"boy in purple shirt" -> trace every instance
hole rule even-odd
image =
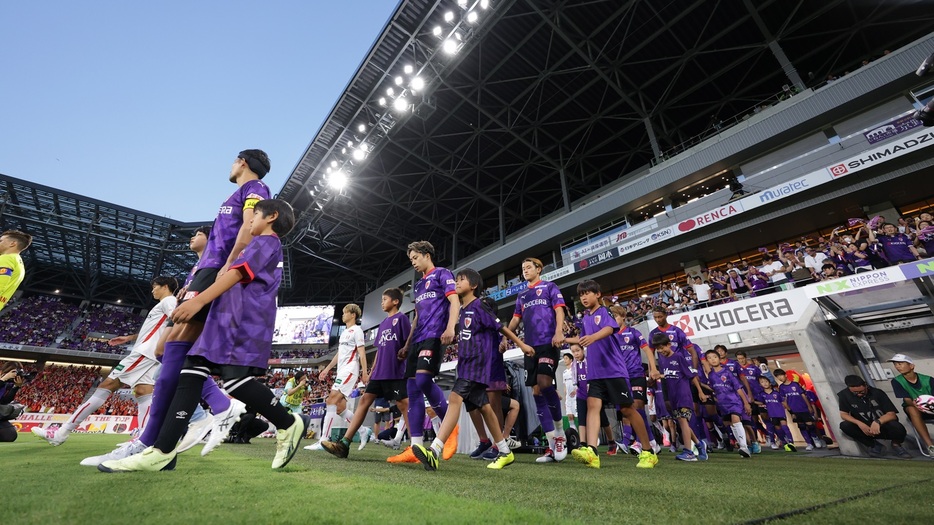
[[[664,379],[665,399],[669,403],[671,415],[678,420],[679,431],[684,448],[681,454],[677,455],[676,459],[690,462],[697,461],[697,457],[692,451],[692,443],[701,444],[691,427],[690,422],[694,415],[693,411],[694,403],[692,392],[692,385],[696,390],[697,396],[703,403],[708,399],[702,390],[696,371],[691,365],[690,359],[684,350],[675,351],[668,335],[664,333],[654,333],[651,343],[658,353],[657,357],[659,370]]]
[[[214,302],[204,325],[204,332],[190,352],[180,376],[178,388],[168,411],[177,416],[164,422],[154,445],[137,455],[120,460],[103,462],[98,468],[104,472],[159,471],[173,463],[177,457],[176,447],[200,398],[204,382],[214,373],[222,377],[231,396],[254,408],[277,427],[277,451],[271,468],[280,469],[291,460],[306,429],[300,414],[293,414],[279,404],[273,392],[265,385],[255,380],[255,376],[265,374],[271,352],[271,343],[275,322],[276,302],[282,271],[282,250],[279,236],[287,234],[295,224],[291,207],[285,201],[274,199],[256,203],[250,225],[251,242],[230,265],[230,269],[213,284],[175,309],[171,318],[182,324],[191,319],[210,302]]]
[[[403,291],[397,288],[389,288],[382,293],[381,308],[388,315],[378,326],[375,344],[376,348],[376,357],[373,364],[369,382],[355,410],[354,415],[343,437],[338,441],[322,441],[322,447],[330,453],[340,458],[347,458],[349,451],[349,447],[355,433],[360,429],[369,410],[378,397],[390,401],[396,401],[398,409],[403,412],[403,417],[407,419],[408,401],[405,382],[405,361],[398,358],[398,352],[410,335],[411,325],[407,316],[398,310],[403,298]],[[394,439],[401,440],[401,430]],[[360,446],[361,450],[367,442],[362,441]]]
[[[447,406],[443,391],[432,381],[439,372],[444,353],[443,348],[454,342],[455,332],[460,305],[455,288],[455,280],[453,274],[445,268],[435,267],[433,261],[435,250],[432,244],[426,241],[419,241],[408,244],[407,253],[414,269],[422,275],[412,290],[416,315],[409,338],[399,355],[406,358],[406,389],[409,400],[408,411],[411,445],[422,445],[425,416],[424,402],[426,398],[440,421],[446,416]],[[418,462],[410,446],[401,453],[386,460],[391,463]],[[456,426],[444,451],[444,459],[450,459],[456,451],[458,430]]]
[[[796,451],[792,434],[787,424],[785,407],[783,403],[781,394],[773,388],[769,379],[764,376],[760,376],[758,380],[761,390],[756,397],[756,404],[763,407],[776,434],[776,440],[772,448],[777,450],[779,436],[785,441],[784,450],[790,452]]]
[[[534,353],[533,349],[524,343],[495,317],[490,306],[476,296],[477,290],[482,289],[482,278],[475,270],[467,268],[457,273],[455,287],[461,303],[459,314],[457,378],[452,389],[448,403],[449,408],[436,437],[430,447],[413,443],[412,450],[415,456],[429,472],[437,470],[447,440],[452,434],[459,418],[461,405],[469,412],[479,409],[500,453],[496,459],[486,466],[490,469],[501,469],[514,462],[514,455],[510,450],[488,399],[487,388],[490,382],[491,360],[493,353],[498,351],[498,333],[518,345],[525,354]]]
[[[628,373],[624,364],[624,357],[617,341],[612,335],[620,328],[609,312],[600,302],[601,292],[600,285],[591,279],[580,282],[577,289],[581,303],[585,310],[581,336],[566,339],[568,344],[579,344],[586,348],[588,362],[587,435],[584,442],[591,445],[578,447],[571,453],[575,459],[593,468],[599,468],[600,462],[596,447],[599,431],[599,412],[603,410],[604,402],[617,406],[630,423],[642,447],[637,468],[653,468],[658,460],[656,455],[651,451],[647,429],[638,413],[634,410],[628,379]]]
[[[741,414],[751,415],[751,408],[745,389],[733,373],[721,364],[719,353],[715,350],[710,350],[705,353],[705,358],[710,368],[708,375],[708,382],[715,392],[716,404],[718,409],[725,422],[728,421],[739,447],[739,452],[742,457],[749,458],[751,453],[747,447],[746,433],[741,420]]]
[[[866,226],[868,233],[868,239],[870,243],[877,241],[881,243],[884,254],[889,263],[893,265],[917,260],[921,258],[911,239],[907,234],[898,232],[898,228],[893,224],[889,223],[883,223],[882,228],[883,234],[877,237],[872,229]]]
[[[524,328],[523,340],[535,349],[535,355],[525,357],[526,385],[531,387],[540,423],[550,445],[541,457],[537,458],[536,463],[545,463],[564,460],[567,455],[566,438],[564,433],[561,401],[554,383],[559,357],[559,348],[564,342],[565,300],[555,283],[540,280],[543,263],[537,258],[526,258],[522,263],[522,273],[529,286],[518,294],[513,317],[509,324],[509,329],[515,331],[521,321]],[[505,338],[501,344],[501,349],[505,348]]]
[[[784,370],[777,369],[772,372],[779,384],[778,389],[785,407],[793,415],[793,419],[807,445],[805,450],[810,451],[816,448],[822,448],[823,444],[818,437],[814,420],[811,415],[813,411],[810,402],[806,396],[804,387],[788,378]]]
[[[619,305],[614,305],[609,310],[621,328],[614,335],[623,353],[628,374],[633,400],[633,407],[642,418],[647,429],[650,424],[645,410],[647,381],[642,363],[642,354],[646,355],[650,375],[654,377],[658,375],[657,364],[648,344],[639,330],[632,326],[633,317],[625,308]],[[654,435],[649,433],[650,441],[653,452],[657,454],[661,450],[655,441]],[[640,450],[636,442],[630,450],[637,455]]]
[[[578,344],[573,344],[569,346],[574,360],[571,366],[573,376],[576,387],[575,401],[577,405],[577,409],[580,423],[578,429],[581,435],[586,435],[587,403],[588,388],[586,355],[582,346]],[[608,440],[612,439],[613,433],[605,410],[600,410],[600,424]],[[611,449],[615,445],[611,444]]]

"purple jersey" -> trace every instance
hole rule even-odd
[[[763,390],[757,379],[762,376],[761,370],[756,365],[751,362],[745,366],[741,366],[740,369],[741,373],[745,376],[752,392],[753,400],[757,394]]]
[[[198,271],[200,263],[200,260],[194,264],[186,278],[181,288],[186,288],[190,284],[193,279],[196,272]]]
[[[258,201],[271,197],[268,187],[261,180],[250,180],[238,188],[221,206],[214,223],[202,256],[199,262],[199,268],[222,268],[226,263],[243,223],[243,212],[254,207]]]
[[[407,340],[411,330],[411,324],[406,314],[397,313],[384,319],[380,324],[377,331],[376,346],[376,359],[370,376],[370,380],[397,380],[405,378],[406,361],[398,359],[398,352]]]
[[[557,286],[551,282],[539,280],[535,283],[530,283],[527,288],[518,294],[516,304],[514,316],[521,318],[524,328],[524,342],[532,346],[550,345],[556,331],[556,309],[565,307],[565,302],[563,296]]]
[[[649,346],[641,334],[635,327],[623,327],[614,335],[623,353],[625,365],[628,373],[628,377],[642,377],[645,373],[642,364],[642,348]]]
[[[590,344],[587,350],[588,367],[589,379],[625,378],[629,377],[625,366],[623,353],[616,339],[613,335],[619,328],[614,318],[605,307],[600,306],[594,311],[586,311],[583,318],[583,325],[582,336],[593,335],[608,327],[612,329],[611,335]]]
[[[740,382],[732,372],[727,367],[721,367],[720,371],[711,369],[708,375],[708,384],[713,388],[716,398],[716,403],[722,413],[726,414],[733,413],[739,415],[744,413],[742,398],[738,395],[737,391],[744,388]]]
[[[576,394],[576,398],[586,400],[588,391],[587,370],[587,363],[585,358],[583,361],[575,361],[574,366],[574,372],[576,379],[577,389]]]
[[[461,308],[458,323],[458,346],[457,377],[486,385],[490,384],[492,356],[494,352],[498,353],[499,331],[503,326],[495,316],[480,300],[476,298]]]
[[[738,379],[740,374],[740,366],[737,361],[726,358],[721,360],[721,366],[727,369]]]
[[[897,233],[891,236],[887,235],[881,235],[877,237],[878,241],[882,243],[885,256],[888,261],[893,264],[901,262],[906,262],[915,260],[916,258],[912,253],[909,247],[912,246],[912,241],[908,235],[901,233]]]
[[[664,331],[657,327],[651,330],[647,339],[649,341],[649,345],[653,350],[656,348],[651,346],[651,342],[655,333],[664,333],[669,338],[673,352],[682,349],[686,350],[693,345],[684,332],[679,328],[673,325],[668,325]],[[686,354],[690,357],[690,353]]]
[[[651,389],[654,393],[654,403],[656,415],[657,418],[663,418],[670,417],[666,404],[663,389],[660,382],[658,382],[655,387]]]
[[[794,381],[789,381],[788,383],[779,385],[778,389],[784,402],[787,403],[789,410],[793,413],[805,413],[809,412],[806,402],[804,398],[805,390],[800,384]]]
[[[764,404],[769,418],[786,418],[786,414],[784,406],[782,404],[782,398],[780,393],[773,388],[770,392],[762,391],[757,395],[756,400]]]
[[[691,389],[692,378],[698,376],[692,367],[690,358],[684,351],[678,351],[667,357],[660,353],[657,355],[659,371],[664,377],[667,398],[673,409],[682,408],[689,408],[693,409],[694,405]]]
[[[282,272],[282,252],[280,239],[274,235],[255,236],[231,266],[229,271],[241,271],[243,280],[214,300],[204,325],[204,329],[188,355],[200,355],[214,364],[244,366],[266,369],[270,357],[276,310],[276,300]]]
[[[416,282],[413,294],[417,318],[413,336],[413,344],[429,339],[440,338],[446,329],[449,320],[450,304],[448,296],[455,294],[455,280],[453,274],[445,268],[435,267]]]

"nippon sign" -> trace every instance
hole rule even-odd
[[[838,294],[892,284],[896,282],[905,280],[905,276],[899,267],[889,267],[871,271],[858,273],[841,278],[809,284],[804,289],[810,298],[814,298],[834,294]]]
[[[886,144],[863,152],[842,162],[826,168],[832,177],[837,178],[851,174],[877,165],[894,158],[934,145],[934,131],[928,131],[900,141]]]
[[[739,301],[668,316],[669,323],[680,328],[687,337],[709,337],[796,322],[803,316],[810,300],[799,288],[758,298],[750,298]],[[650,328],[657,326],[654,322],[649,321]]]
[[[909,115],[900,117],[889,121],[877,127],[862,133],[870,144],[875,144],[909,131],[921,126],[921,122]]]
[[[688,232],[696,228],[703,227],[736,215],[744,211],[741,201],[735,201],[725,205],[681,222],[678,226],[678,232]]]

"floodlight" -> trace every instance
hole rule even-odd
[[[447,11],[444,15],[444,20],[447,22],[452,22],[454,18],[454,13],[451,11]]]
[[[330,177],[329,182],[331,187],[339,191],[343,189],[347,185],[348,181],[348,177],[346,173],[342,170],[338,170]]]
[[[476,22],[478,18],[478,14],[474,11],[471,11],[467,14],[466,18],[467,22],[472,24]]]
[[[396,76],[394,80],[395,84],[399,86],[401,86],[403,83],[403,77],[401,76]]]
[[[364,124],[360,124],[358,127],[358,131],[362,133],[366,131],[366,127]]]
[[[404,73],[410,75],[414,70],[413,66],[410,64],[406,64],[404,67]]]
[[[442,35],[442,28],[439,26],[435,26],[432,31],[432,32],[434,36],[439,37]]]
[[[421,91],[425,85],[424,80],[420,77],[414,77],[410,84],[411,89],[415,91]]]
[[[393,95],[394,97],[394,89],[391,87],[389,87],[386,92],[388,96],[392,97]]]
[[[362,148],[358,148],[353,151],[352,155],[355,160],[360,161],[364,160],[366,155],[366,153]]]
[[[404,97],[400,96],[399,98],[395,100],[393,104],[394,108],[398,111],[405,111],[408,107],[408,100]]]
[[[457,42],[451,39],[448,39],[444,41],[442,48],[443,51],[448,54],[453,54],[457,52],[458,46]]]
[[[337,161],[336,160],[332,160],[330,164],[330,165],[332,168],[336,168],[338,165]]]
[[[380,97],[378,100],[379,105],[382,106],[386,106],[386,101],[385,97]]]
[[[489,0],[480,0],[480,4],[479,4],[482,9],[487,9],[489,6]]]

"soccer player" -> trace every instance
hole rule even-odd
[[[677,419],[679,432],[684,448],[681,454],[676,456],[677,460],[692,462],[697,461],[697,456],[692,451],[693,443],[703,446],[691,427],[690,422],[693,416],[694,401],[691,390],[693,386],[701,402],[706,402],[707,396],[702,390],[697,374],[696,369],[691,366],[690,358],[683,348],[676,350],[668,335],[664,333],[654,333],[650,345],[658,352],[658,365],[664,380],[666,401],[670,404],[670,415]]]
[[[89,416],[98,410],[110,396],[125,384],[132,388],[138,405],[138,427],[143,431],[147,425],[154,384],[160,365],[155,356],[155,347],[160,335],[166,328],[166,322],[177,304],[174,294],[178,284],[174,277],[160,276],[152,280],[152,295],[159,303],[150,310],[138,335],[116,336],[107,342],[113,346],[135,341],[136,343],[128,354],[112,370],[108,376],[78,408],[60,428],[54,429],[32,428],[33,433],[54,446],[61,445],[76,428]]]
[[[447,402],[441,389],[432,380],[439,372],[444,353],[443,347],[451,344],[454,340],[460,305],[453,275],[450,270],[434,266],[435,248],[428,241],[418,241],[408,244],[407,254],[414,269],[422,275],[413,288],[416,315],[409,339],[400,351],[400,357],[406,358],[406,387],[409,401],[408,410],[408,421],[411,445],[423,445],[425,414],[424,403],[426,398],[439,420],[443,420],[447,410]],[[386,458],[391,463],[418,462],[410,446],[398,455]],[[456,451],[458,430],[455,426],[444,449],[444,459],[450,459]]]
[[[714,348],[718,355],[721,366],[728,369],[740,383],[746,392],[746,399],[750,401],[754,399],[751,385],[738,361],[733,360],[729,358],[727,348],[721,344],[717,344]],[[743,426],[746,436],[746,441],[749,445],[750,451],[755,454],[761,453],[761,448],[758,442],[751,415],[744,412],[739,414],[742,420]]]
[[[565,387],[565,411],[571,428],[577,428],[576,419],[578,415],[577,401],[577,382],[575,378],[574,369],[575,359],[572,353],[564,353],[563,358],[565,369],[563,372],[563,380]]]
[[[754,402],[762,390],[758,378],[762,376],[761,370],[756,366],[754,362],[748,358],[748,354],[742,350],[736,351],[736,359],[739,365],[739,371],[744,376],[749,387],[748,394],[748,398],[752,406],[752,413],[751,417],[753,425],[752,434],[754,440],[751,444],[750,450],[754,453],[761,448],[755,438],[760,429],[767,436],[768,442],[772,441],[770,432],[765,431],[765,427],[761,424],[761,413],[759,405]]]
[[[380,324],[377,330],[376,347],[376,354],[371,376],[361,400],[357,406],[352,419],[343,437],[337,441],[324,440],[320,443],[326,451],[340,458],[347,458],[349,451],[349,446],[355,432],[362,428],[366,414],[378,397],[390,401],[396,401],[399,410],[406,415],[408,402],[405,384],[405,361],[398,358],[398,352],[411,333],[411,325],[407,316],[398,310],[403,298],[403,291],[397,288],[388,288],[382,293],[381,308],[388,315]],[[397,443],[401,440],[402,432],[398,431],[393,439]],[[361,436],[360,450],[366,445],[363,434]]]
[[[762,388],[761,392],[757,394],[756,403],[764,408],[772,426],[776,434],[776,440],[773,445],[773,449],[778,449],[778,438],[781,437],[784,441],[784,450],[790,452],[796,452],[793,436],[787,424],[785,407],[782,401],[781,395],[772,385],[769,379],[763,375],[758,378],[760,387]]]
[[[630,422],[635,433],[643,448],[639,455],[638,468],[653,468],[658,460],[649,442],[648,431],[640,416],[634,409],[623,353],[613,335],[619,328],[609,311],[600,303],[601,292],[600,285],[592,280],[583,280],[577,288],[581,303],[585,310],[581,336],[566,339],[568,344],[576,343],[586,347],[588,360],[587,435],[584,442],[591,445],[575,449],[572,453],[574,458],[592,468],[599,468],[600,462],[596,447],[599,430],[599,412],[603,410],[604,403],[615,405]]]
[[[104,472],[157,471],[171,467],[177,456],[176,447],[200,398],[204,382],[214,372],[224,378],[227,391],[242,403],[253,407],[276,427],[277,452],[272,463],[274,469],[282,468],[291,460],[306,429],[300,414],[292,414],[278,403],[271,390],[254,378],[265,374],[271,352],[271,343],[275,322],[276,300],[282,273],[282,249],[279,237],[288,233],[294,225],[294,214],[286,201],[272,199],[256,202],[250,223],[251,242],[216,282],[191,299],[180,304],[173,313],[173,319],[180,324],[191,319],[208,304],[215,302],[204,324],[204,332],[191,350],[179,379],[179,386],[168,411],[177,416],[166,420],[154,445],[141,453],[121,460],[103,462],[98,469]]]
[[[179,304],[195,298],[226,273],[234,260],[241,254],[252,238],[250,226],[256,204],[270,196],[269,188],[261,180],[270,171],[270,162],[266,153],[258,149],[248,149],[239,153],[230,170],[228,180],[238,187],[220,207],[194,274]],[[174,324],[165,337],[162,358],[162,367],[155,386],[150,416],[149,432],[143,432],[139,440],[144,445],[153,446],[168,413],[168,408],[176,392],[180,373],[188,353],[202,332],[211,306],[208,302],[191,318]],[[202,398],[208,399],[214,413],[211,435],[208,443],[202,450],[203,456],[223,441],[232,426],[247,407],[237,399],[230,400],[217,387],[213,381],[205,381]]]
[[[412,448],[413,453],[429,472],[437,469],[447,440],[457,424],[462,404],[468,411],[479,410],[492,436],[499,454],[496,459],[486,466],[490,469],[502,469],[514,462],[514,455],[510,450],[487,396],[487,388],[490,382],[490,359],[497,351],[497,334],[500,333],[514,343],[527,354],[535,353],[533,348],[524,343],[508,328],[503,326],[495,316],[490,305],[477,297],[478,291],[483,289],[481,275],[473,269],[467,268],[457,272],[455,287],[461,303],[458,324],[458,349],[457,378],[452,389],[448,403],[448,409],[438,433],[431,446],[427,448],[419,443],[413,443]]]
[[[315,444],[303,448],[307,450],[322,450],[324,441],[330,440],[331,429],[336,421],[340,425],[336,428],[345,428],[339,423],[340,419],[349,423],[354,419],[354,413],[347,408],[347,400],[355,388],[359,379],[365,383],[369,381],[366,358],[363,331],[357,324],[362,314],[361,308],[355,304],[347,304],[342,311],[342,320],[346,327],[339,339],[338,350],[325,368],[320,372],[319,379],[325,381],[331,369],[338,366],[334,382],[326,400],[326,411],[322,427],[321,439]],[[362,444],[369,440],[368,427],[358,425]]]
[[[569,344],[572,354],[575,360],[571,367],[574,376],[575,384],[574,400],[577,405],[576,411],[580,416],[579,432],[581,437],[585,437],[587,433],[586,423],[588,414],[587,405],[588,386],[587,379],[587,369],[586,354],[583,348],[580,344]],[[613,432],[610,426],[609,420],[605,410],[600,410],[600,425],[604,432],[606,439],[609,444],[608,456],[611,451],[615,450],[616,444],[613,440]]]
[[[750,458],[750,451],[747,446],[746,433],[741,420],[741,414],[751,415],[751,408],[747,395],[746,390],[733,373],[721,364],[719,353],[715,350],[710,350],[705,353],[705,358],[711,369],[708,375],[708,381],[714,391],[718,410],[725,421],[729,420],[734,436],[738,443],[740,455],[745,458]]]
[[[33,236],[18,230],[8,230],[0,234],[0,311],[4,308],[23,280],[25,275],[25,268],[20,253],[29,247]]]
[[[535,349],[534,356],[525,356],[526,385],[531,387],[540,423],[549,443],[548,449],[535,462],[542,463],[561,461],[567,457],[567,450],[560,399],[555,384],[556,371],[559,358],[558,348],[565,343],[565,337],[563,331],[566,305],[562,294],[554,283],[539,279],[544,265],[537,258],[526,258],[522,263],[522,273],[529,286],[518,294],[514,315],[509,324],[509,329],[515,332],[521,320],[524,331],[523,340]],[[501,347],[506,345],[504,338]]]
[[[777,369],[772,372],[779,384],[778,390],[782,398],[783,404],[788,411],[792,413],[794,421],[807,445],[806,450],[811,451],[817,448],[822,448],[823,444],[818,437],[814,420],[811,414],[813,410],[810,402],[806,397],[804,388],[798,383],[790,380],[783,369]]]
[[[633,318],[623,306],[615,305],[608,309],[621,328],[614,336],[623,352],[633,398],[633,407],[642,419],[646,429],[651,427],[645,410],[647,381],[642,362],[642,353],[646,355],[650,375],[655,376],[659,375],[654,355],[650,350],[648,344],[639,330],[632,326]],[[642,451],[637,440],[633,441],[629,450],[635,455]],[[657,454],[660,450],[651,432],[649,438],[653,453]]]

